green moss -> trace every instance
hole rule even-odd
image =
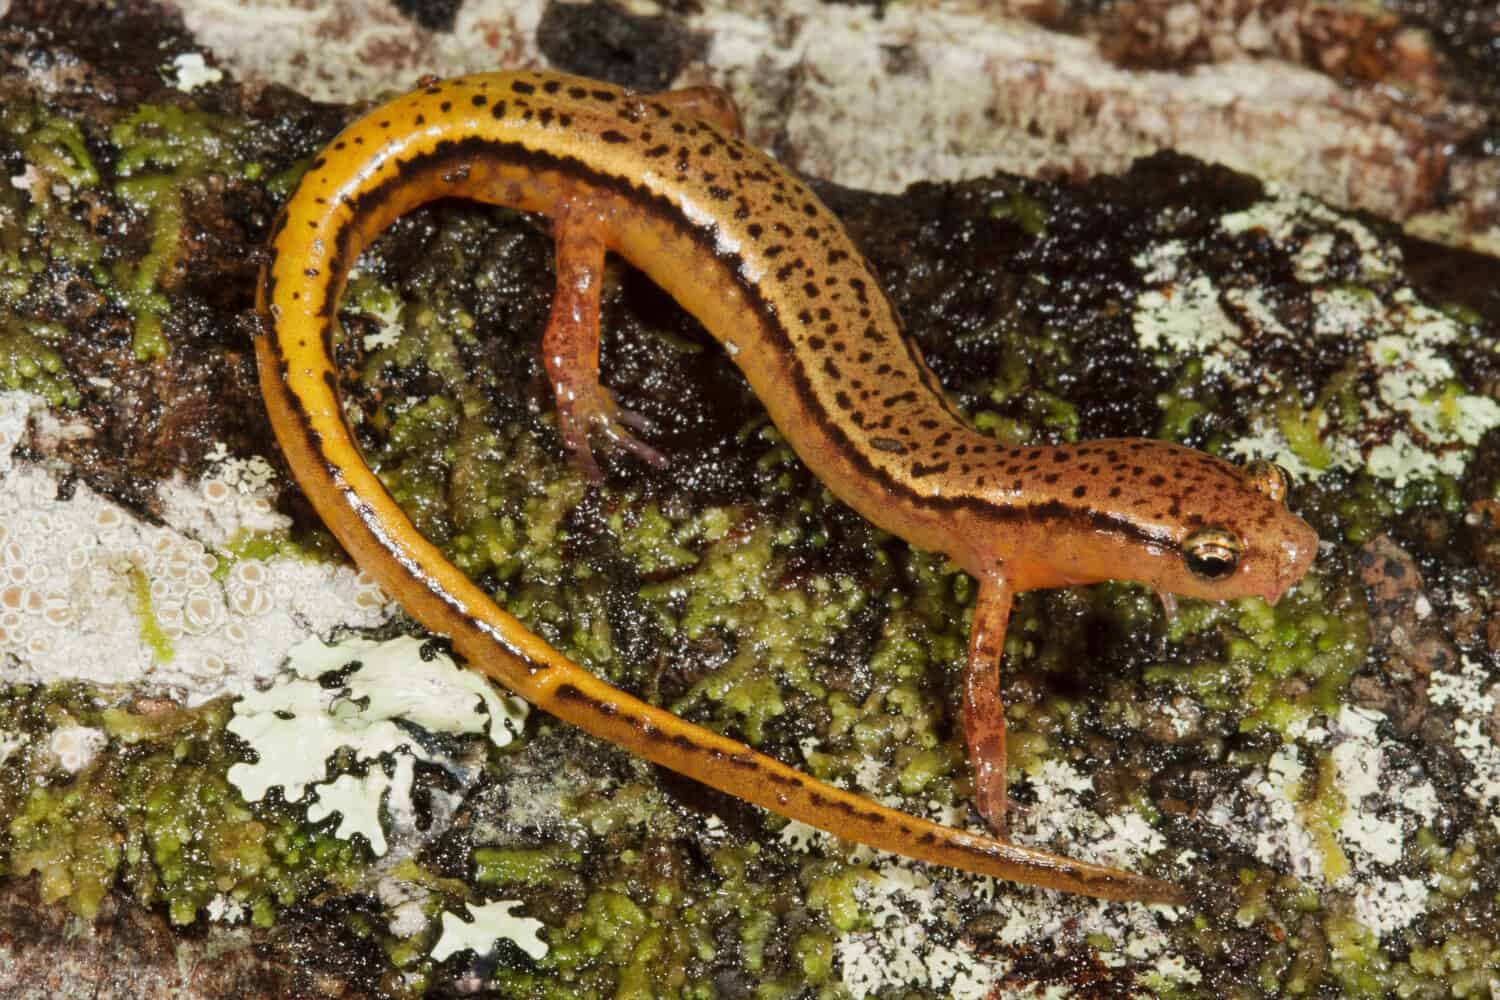
[[[161,320],[171,310],[171,301],[159,288],[163,273],[176,258],[184,218],[175,178],[148,177],[135,180],[122,180],[116,187],[120,196],[149,218],[149,245],[146,254],[137,261],[121,260],[115,268],[114,281],[121,294],[121,302],[134,316],[133,352],[138,362],[164,356],[167,348]]]
[[[808,985],[821,985],[830,981],[833,975],[834,943],[830,935],[822,932],[808,932],[798,938],[794,948],[802,978]]]
[[[972,600],[971,580],[957,572],[944,560],[914,552],[909,554],[900,568],[901,590],[887,598],[890,610],[870,659],[870,671],[877,677],[890,682],[911,682],[946,674],[963,662],[967,652],[968,637],[964,622],[954,617],[954,609]]]
[[[993,198],[989,206],[989,216],[993,219],[1001,219],[1013,221],[1030,236],[1040,238],[1046,235],[1046,224],[1051,210],[1046,205],[1017,186],[1006,186],[1000,189],[1004,196]]]
[[[1430,899],[1422,922],[1397,933],[1396,939],[1407,947],[1391,947],[1356,917],[1350,898],[1319,883],[1317,887],[1267,871],[1242,869],[1238,883],[1243,897],[1235,922],[1242,928],[1267,928],[1272,944],[1258,967],[1254,984],[1262,995],[1431,998],[1487,995],[1487,985],[1500,970],[1500,953],[1493,936],[1475,931],[1476,923],[1490,924],[1495,912],[1488,904],[1476,908],[1473,879],[1482,864],[1469,837],[1448,851],[1426,830],[1419,832],[1408,858],[1413,877],[1440,888]],[[1221,930],[1202,920],[1195,929],[1200,948],[1211,948]]]
[[[1334,518],[1334,528],[1350,545],[1360,545],[1389,531],[1396,520],[1405,514],[1424,509],[1440,512],[1447,516],[1446,530],[1451,533],[1455,531],[1465,505],[1461,485],[1451,477],[1439,474],[1429,479],[1411,481],[1400,487],[1361,473],[1345,481],[1330,483],[1326,500],[1319,498],[1314,501],[1328,503]]]
[[[82,401],[76,380],[65,370],[64,355],[58,348],[71,331],[23,318],[36,313],[36,305],[21,305],[35,283],[44,281],[50,261],[62,261],[86,270],[94,267],[104,254],[101,241],[90,229],[88,213],[77,211],[80,191],[98,186],[100,173],[88,150],[82,126],[63,114],[8,97],[0,111],[0,142],[24,156],[26,170],[16,178],[25,190],[6,183],[0,193],[0,317],[0,389],[25,389],[39,393],[53,406],[77,407]]]
[[[11,390],[22,389],[40,394],[53,407],[78,407],[82,397],[64,367],[62,356],[49,345],[67,334],[51,324],[30,323],[11,317],[0,320],[0,388]]]
[[[805,885],[807,905],[822,916],[834,930],[844,933],[868,926],[869,919],[859,901],[858,886],[873,879],[873,873],[866,866],[846,866],[834,863],[807,865],[803,878]]]
[[[1314,574],[1307,577],[1274,608],[1257,598],[1222,603],[1184,602],[1168,633],[1174,643],[1213,633],[1221,640],[1224,656],[1185,665],[1159,665],[1147,669],[1144,676],[1148,683],[1173,685],[1192,692],[1211,711],[1235,714],[1241,732],[1271,729],[1289,738],[1294,725],[1315,714],[1335,711],[1353,675],[1363,665],[1370,641],[1362,591],[1346,581],[1325,581]]]
[[[1205,404],[1195,399],[1174,397],[1163,394],[1158,401],[1164,411],[1157,428],[1157,436],[1164,439],[1180,441],[1187,439],[1192,433],[1195,425],[1202,416],[1209,411]]]
[[[1299,812],[1322,854],[1323,872],[1331,882],[1348,875],[1351,865],[1336,835],[1348,804],[1337,782],[1337,767],[1330,753],[1319,757],[1316,784],[1312,798],[1300,805]]]
[[[39,279],[44,280],[51,262],[62,262],[96,279],[103,273],[98,263],[106,256],[106,244],[91,230],[90,213],[77,212],[79,190],[97,186],[99,171],[88,152],[81,126],[67,117],[19,100],[7,100],[0,110],[0,135],[22,151],[28,165],[19,178],[25,189],[0,184],[0,303],[11,307],[19,318],[29,312],[16,306]],[[11,342],[29,332],[48,340],[47,332],[20,324],[19,319],[0,325],[0,340]],[[25,354],[35,350],[32,344],[16,352],[14,346],[8,353]]]
[[[1038,336],[1007,328],[999,332],[1001,343],[996,346],[997,369],[987,388],[986,394],[990,403],[1006,406],[1021,418],[1012,430],[1019,436],[1025,428],[1026,439],[1043,437],[1038,432],[1043,431],[1064,441],[1077,440],[1081,418],[1078,407],[1062,396],[1053,373],[1066,368],[1072,358],[1072,348],[1062,331],[1049,329]],[[993,415],[978,421],[982,430],[997,423]],[[1019,440],[1007,443],[1027,443]]]
[[[1201,417],[1211,412],[1217,400],[1208,393],[1208,384],[1201,359],[1191,358],[1181,363],[1169,391],[1157,395],[1156,402],[1162,413],[1156,429],[1156,437],[1179,442],[1186,441],[1192,434]]]
[[[293,559],[313,562],[326,561],[341,554],[343,550],[317,544],[318,536],[307,538],[294,538],[286,529],[267,532],[241,531],[221,547],[214,549],[218,560],[214,573],[215,579],[224,579],[236,562],[250,560]]]
[[[183,191],[207,173],[230,177],[242,173],[242,164],[233,147],[235,125],[221,116],[171,105],[143,105],[111,127],[110,138],[117,150],[115,195],[149,220],[148,251],[138,260],[121,259],[115,267],[114,279],[122,304],[134,316],[133,354],[142,361],[166,355],[167,343],[162,324],[172,305],[163,290],[164,275],[177,258],[185,217]]]
[[[7,101],[7,108],[0,112],[0,128],[18,139],[22,153],[28,163],[75,188],[89,188],[99,183],[99,173],[87,149],[81,129],[75,121],[15,102]]]
[[[904,746],[897,754],[906,758],[900,761],[900,771],[898,777],[898,787],[902,794],[913,798],[930,792],[941,798],[943,789],[941,784],[961,768],[962,759],[953,746],[931,747],[920,749]]]
[[[87,780],[61,788],[31,787],[17,815],[8,823],[10,873],[21,875],[39,874],[41,901],[51,903],[66,900],[78,915],[91,919],[111,886],[122,855],[116,831],[109,814],[110,799],[96,794]]]
[[[239,173],[243,165],[233,146],[238,126],[222,116],[180,106],[145,104],[115,124],[110,131],[110,140],[119,151],[115,172],[128,178],[149,171],[200,174],[209,172],[225,174]]]
[[[1294,455],[1311,469],[1320,470],[1327,469],[1333,458],[1327,447],[1323,444],[1321,432],[1325,415],[1321,407],[1302,408],[1291,400],[1283,400],[1275,409],[1276,427]]]
[[[818,698],[826,693],[813,668],[821,656],[827,656],[869,598],[845,578],[815,575],[796,590],[777,585],[785,574],[785,546],[796,541],[797,528],[756,519],[731,536],[710,543],[690,570],[640,591],[665,627],[695,641],[718,635],[733,637],[737,647],[727,663],[702,677],[671,708],[678,713],[691,712],[700,701],[713,705],[717,719],[732,720],[752,744],[763,740],[766,724],[786,710],[784,686]]]
[[[993,411],[983,410],[973,413],[973,420],[977,428],[986,434],[1004,444],[1016,446],[1033,443],[1035,439],[1034,430],[1028,422],[1003,416]]]
[[[781,918],[769,902],[756,848],[725,848],[713,854],[708,881],[688,878],[688,869],[660,853],[661,845],[645,851],[626,850],[610,860],[609,873],[575,906],[549,920],[549,952],[529,970],[500,969],[491,983],[502,995],[536,997],[654,997],[691,998],[716,996],[706,971],[720,956],[718,941],[729,938],[745,963],[779,973],[795,960],[782,943]]]
[[[211,899],[221,894],[245,907],[256,924],[270,924],[277,906],[289,905],[330,884],[344,884],[367,859],[356,848],[327,834],[331,821],[314,828],[299,821],[300,811],[274,804],[247,806],[225,776],[236,759],[222,730],[229,713],[223,702],[147,715],[99,705],[82,691],[17,687],[0,695],[0,729],[28,734],[27,747],[8,760],[6,778],[0,785],[0,857],[10,875],[38,874],[47,901],[65,901],[80,916],[92,919],[105,893],[117,888],[148,906],[162,905],[176,924],[192,923]],[[102,730],[109,741],[90,766],[77,775],[59,775],[46,748],[50,732],[69,724]]]
[[[634,560],[636,571],[643,576],[651,576],[688,569],[699,561],[699,555],[687,546],[697,538],[703,537],[702,525],[693,523],[679,525],[665,517],[656,503],[648,503],[641,507],[627,501],[610,517],[609,527],[621,540],[622,553]],[[722,522],[730,515],[723,508],[716,508],[710,513],[715,521]],[[633,523],[627,528],[625,510],[632,510]]]
[[[311,157],[295,161],[285,168],[265,179],[264,185],[268,193],[279,202],[283,202],[289,198],[311,162]]]

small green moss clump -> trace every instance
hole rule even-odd
[[[0,388],[11,390],[27,390],[39,394],[53,407],[77,407],[81,402],[81,396],[69,374],[65,371],[62,356],[50,345],[66,335],[65,331],[55,325],[26,322],[14,317],[0,319]]]

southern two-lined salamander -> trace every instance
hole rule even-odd
[[[838,789],[606,685],[528,632],[419,534],[361,458],[341,411],[332,356],[337,304],[352,263],[373,237],[404,212],[438,197],[463,197],[547,215],[555,227],[557,288],[542,351],[555,392],[562,442],[595,477],[589,437],[596,433],[656,464],[663,458],[625,428],[635,423],[599,384],[599,296],[605,253],[617,252],[659,284],[723,343],[795,451],[833,492],[863,516],[917,546],[944,553],[979,581],[961,706],[979,811],[1000,831],[1006,806],[1004,723],[998,670],[1012,597],[1021,590],[1115,579],[1134,579],[1163,593],[1215,599],[1260,595],[1274,601],[1306,571],[1316,551],[1316,535],[1283,505],[1285,478],[1273,465],[1238,466],[1175,444],[1130,438],[1026,449],[1004,446],[978,432],[961,416],[902,329],[898,315],[837,219],[791,174],[738,137],[733,105],[712,89],[641,96],[611,85],[545,72],[480,74],[430,85],[378,108],[346,128],[310,167],[276,224],[258,301],[266,321],[256,343],[262,388],[277,437],[302,488],[341,543],[424,627],[448,636],[469,664],[562,720],[723,791],[851,840],[943,865],[1105,898],[1182,901],[1174,885],[929,823]]]

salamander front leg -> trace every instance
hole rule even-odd
[[[667,461],[660,452],[636,438],[627,428],[646,429],[649,425],[644,418],[619,408],[612,395],[599,383],[600,305],[605,253],[600,224],[583,207],[566,209],[555,220],[555,255],[556,287],[550,318],[542,343],[544,365],[556,398],[559,430],[564,444],[593,482],[602,478],[591,450],[590,435],[597,430],[608,440],[654,466],[663,467]]]
[[[1007,827],[1006,728],[1003,703],[1000,694],[1000,667],[1013,594],[1009,584],[997,577],[979,578],[979,591],[973,615],[968,657],[963,680],[962,720],[975,786],[974,804],[977,810],[997,833],[1003,837]]]

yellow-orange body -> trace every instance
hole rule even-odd
[[[1008,448],[977,432],[957,413],[901,328],[899,318],[840,224],[801,182],[735,135],[713,93],[640,95],[593,81],[539,72],[478,75],[435,84],[381,106],[347,128],[309,169],[278,223],[259,301],[268,321],[257,343],[262,385],[275,430],[301,485],[342,543],[423,625],[449,636],[469,664],[566,721],[715,787],[841,836],[936,863],[1109,898],[1179,900],[1178,890],[1164,883],[931,824],[841,791],[614,689],[571,663],[501,610],[416,531],[360,457],[341,414],[331,356],[338,297],[355,256],[392,219],[433,198],[458,196],[549,215],[557,228],[559,289],[544,347],[565,441],[588,467],[588,432],[600,431],[652,461],[660,457],[619,427],[621,417],[598,384],[598,280],[605,250],[617,252],[656,281],[723,343],[798,454],[839,497],[870,520],[923,548],[944,552],[980,580],[964,711],[982,811],[996,823],[1004,808],[1003,725],[998,693],[999,652],[1012,595],[1020,590],[1116,578],[1139,580],[1161,591],[1213,598],[1258,594],[1274,600],[1307,569],[1317,540],[1279,501],[1282,488],[1211,456],[1159,441],[1111,440],[1064,447]],[[1233,548],[1232,571],[1210,581],[1183,565],[1204,536]]]

